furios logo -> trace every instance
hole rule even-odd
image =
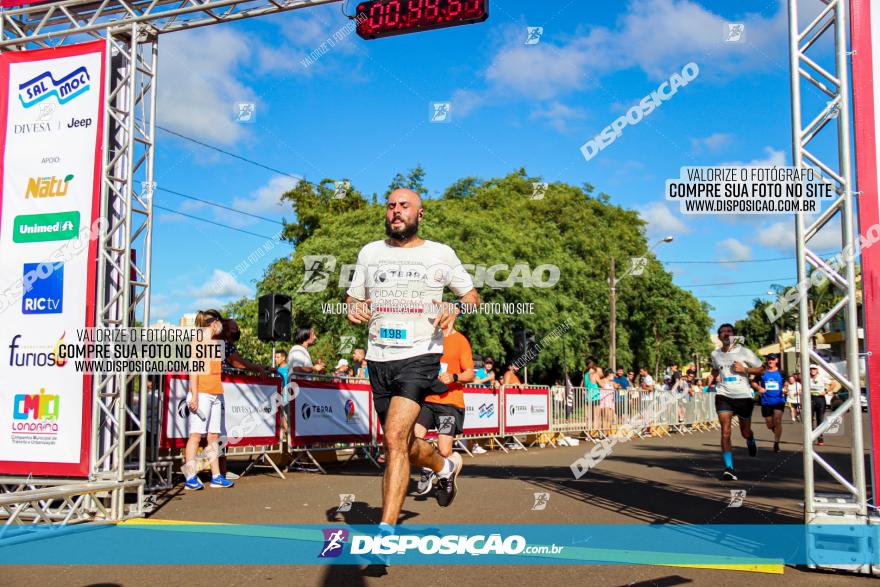
[[[43,177],[29,178],[27,189],[25,193],[25,199],[36,198],[45,198],[66,196],[69,184],[74,178],[71,173],[63,178],[59,178],[55,176],[47,176]]]
[[[19,98],[23,108],[30,108],[37,104],[54,96],[59,104],[66,104],[90,89],[90,74],[85,66],[80,66],[56,79],[51,71],[45,71],[33,78],[19,85]]]
[[[8,348],[10,349],[9,358],[9,366],[14,367],[38,367],[51,366],[62,367],[67,363],[66,359],[59,358],[58,348],[64,343],[65,333],[62,333],[61,337],[56,342],[52,350],[47,352],[48,346],[37,346],[20,344],[22,335],[18,334],[14,336]]]

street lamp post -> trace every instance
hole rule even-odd
[[[623,279],[633,271],[634,265],[629,268],[620,278],[616,278],[615,273],[615,260],[613,256],[610,259],[609,283],[610,287],[610,328],[609,353],[610,367],[612,371],[616,371],[616,308],[617,286]],[[673,236],[669,235],[656,242],[649,248],[648,252],[651,252],[658,245],[664,243],[669,243],[673,241]]]

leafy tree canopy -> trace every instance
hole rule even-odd
[[[505,288],[483,284],[478,289],[483,302],[533,303],[533,314],[477,314],[461,316],[456,326],[469,338],[476,354],[495,356],[497,363],[513,358],[513,332],[525,327],[534,332],[542,350],[529,367],[530,381],[549,382],[561,377],[564,365],[575,381],[590,355],[608,365],[609,299],[609,258],[616,258],[618,277],[629,268],[631,256],[649,257],[643,275],[623,277],[618,287],[618,365],[628,368],[648,367],[651,372],[673,360],[682,364],[711,351],[709,306],[672,283],[672,277],[648,251],[643,222],[636,212],[611,204],[608,194],[592,195],[593,185],[580,187],[558,182],[549,185],[542,199],[533,199],[533,183],[541,180],[520,169],[504,177],[484,180],[470,177],[453,182],[440,199],[423,199],[425,214],[420,227],[421,237],[451,245],[471,274],[479,277],[483,268],[507,266],[494,275],[497,281],[535,277],[546,282],[552,274],[534,271],[543,264],[559,267],[558,280],[551,288],[529,287],[518,284]],[[331,179],[315,184],[304,180],[281,198],[292,205],[295,221],[286,225],[284,236],[297,246],[291,257],[274,261],[257,285],[258,295],[275,292],[292,295],[295,325],[312,323],[318,331],[318,340],[312,348],[312,355],[334,364],[353,335],[355,347],[366,347],[366,327],[352,327],[343,315],[328,313],[321,305],[344,301],[345,287],[339,287],[341,269],[355,263],[358,252],[365,243],[384,238],[384,203],[370,202],[352,186],[340,198]],[[243,352],[268,358],[270,346],[255,339],[256,309],[255,300],[239,300],[226,309],[241,318]],[[418,167],[405,175],[396,175],[386,194],[396,187],[408,187],[424,194],[424,170]],[[319,292],[302,291],[307,265],[327,278],[328,286]],[[563,336],[550,334],[566,323],[570,326]],[[528,266],[528,274],[514,267],[519,264]]]

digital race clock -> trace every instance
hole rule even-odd
[[[434,29],[481,22],[488,18],[488,0],[368,0],[358,3],[356,13],[359,20],[356,30],[359,36],[365,39],[371,39]]]

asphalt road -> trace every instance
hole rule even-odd
[[[722,524],[781,524],[802,522],[803,481],[800,425],[791,424],[786,416],[782,453],[772,453],[769,433],[755,411],[760,451],[756,458],[747,457],[742,439],[734,432],[736,465],[740,482],[720,482],[718,431],[639,440],[618,444],[611,455],[578,481],[574,479],[569,466],[589,445],[487,454],[465,459],[459,497],[451,508],[440,509],[433,499],[407,497],[401,523],[434,524],[494,523],[517,524],[646,524],[657,523]],[[92,566],[0,567],[0,585],[30,586],[39,581],[57,585],[174,585],[199,586],[269,584],[300,585],[481,585],[535,584],[646,585],[669,587],[686,584],[719,586],[744,584],[830,586],[872,581],[868,578],[786,567],[783,575],[673,567],[624,565],[558,566],[391,566],[387,575],[377,576],[372,568],[333,566],[278,566]],[[185,493],[179,487],[165,495],[161,507],[151,515],[155,519],[254,524],[322,524],[328,521],[367,524],[377,523],[381,509],[381,472],[367,463],[355,462],[345,466],[330,466],[327,475],[291,472],[285,481],[262,471],[242,478],[232,490]],[[850,436],[826,436],[828,459],[846,467]],[[742,507],[729,508],[731,488],[747,490]],[[352,511],[338,513],[339,494],[354,494]],[[544,510],[533,510],[536,492],[550,493]],[[819,489],[838,491],[821,470],[817,475]]]

